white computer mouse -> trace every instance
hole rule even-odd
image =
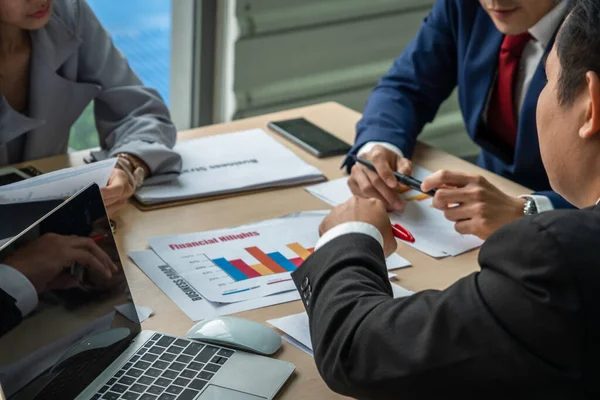
[[[249,320],[232,317],[220,317],[202,321],[193,326],[187,333],[188,338],[218,345],[256,353],[263,355],[272,355],[281,347],[282,341],[281,336],[273,329],[265,325]]]

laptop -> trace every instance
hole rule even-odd
[[[55,208],[22,232],[0,245],[0,271],[11,261],[27,273],[43,266],[46,251],[49,257],[57,251],[55,243],[61,243],[61,247],[80,246],[81,238],[89,238],[118,266],[118,272],[108,278],[90,267],[72,262],[47,283],[33,304],[33,311],[22,319],[19,306],[23,307],[24,302],[15,303],[16,298],[22,299],[27,287],[20,276],[0,275],[0,325],[0,389],[8,400],[34,399],[181,400],[252,400],[273,399],[296,368],[290,363],[158,332],[142,330],[98,187],[92,184]],[[8,209],[0,205],[0,221]],[[49,240],[58,237],[63,241]]]

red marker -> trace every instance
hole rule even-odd
[[[415,239],[411,233],[406,229],[399,224],[393,224],[392,227],[393,233],[396,238],[412,243],[414,243]]]
[[[107,238],[107,235],[101,235],[97,236],[94,236],[90,238],[96,243],[98,243],[100,242],[106,238]]]

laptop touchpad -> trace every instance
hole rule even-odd
[[[199,400],[263,400],[266,398],[252,395],[229,389],[213,385],[209,385],[206,389],[198,399]]]

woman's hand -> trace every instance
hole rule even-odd
[[[107,187],[101,190],[103,200],[109,216],[111,218],[115,217],[123,207],[127,204],[128,200],[134,193],[134,189],[126,173],[119,168],[115,168],[110,176]]]

